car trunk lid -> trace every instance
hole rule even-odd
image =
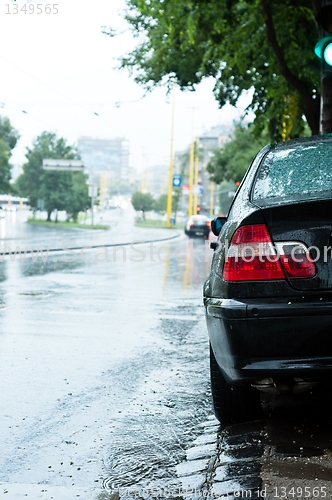
[[[298,141],[281,143],[272,148],[263,159],[258,169],[251,193],[251,201],[261,209],[265,222],[274,244],[280,249],[279,242],[291,242],[286,249],[291,250],[295,241],[302,245],[302,254],[310,250],[309,258],[314,261],[316,268],[316,275],[310,278],[294,278],[286,273],[291,286],[298,290],[330,290],[332,286],[332,263],[330,246],[332,242],[332,170],[331,166],[332,150],[332,136],[319,136],[315,139],[307,138]]]

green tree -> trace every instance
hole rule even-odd
[[[226,143],[223,147],[215,151],[213,156],[207,166],[207,171],[211,174],[210,177],[212,181],[218,184],[224,181],[228,181],[241,182],[242,179],[251,162],[257,153],[267,141],[263,138],[259,139],[255,139],[251,127],[245,128],[238,126],[235,130],[233,135],[230,141]]]
[[[47,220],[50,220],[53,210],[66,210],[69,215],[76,219],[79,211],[86,209],[88,202],[88,188],[86,184],[86,177],[82,172],[58,171],[44,171],[43,166],[43,159],[73,159],[77,158],[77,150],[72,146],[67,144],[65,138],[58,138],[55,133],[49,132],[44,132],[34,141],[32,149],[28,148],[26,156],[28,161],[23,165],[23,172],[17,181],[16,186],[19,193],[23,196],[28,196],[30,201],[30,205],[35,211],[38,207],[38,200],[44,200],[44,206],[47,212]]]
[[[255,112],[255,131],[258,136],[265,127],[274,141],[302,135],[305,117],[313,134],[319,132],[320,100],[320,71],[313,49],[318,38],[318,31],[314,16],[314,8],[317,0],[166,0],[127,0],[128,8],[126,17],[139,41],[138,47],[121,59],[121,67],[129,68],[137,82],[149,89],[156,85],[169,84],[175,79],[180,87],[194,90],[196,85],[206,77],[213,77],[215,81],[214,93],[221,107],[228,102],[234,106],[244,91],[253,90],[252,99],[248,109]]]
[[[175,222],[176,220],[177,212],[179,208],[180,202],[182,195],[182,188],[173,187],[172,204],[172,213],[173,211]],[[155,201],[153,207],[155,211],[162,213],[165,213],[167,210],[168,194],[163,194],[156,200]]]
[[[70,194],[67,198],[66,203],[66,210],[68,215],[68,219],[73,219],[74,222],[77,222],[79,212],[86,210],[90,205],[90,199],[88,193],[87,176],[81,172],[74,172],[71,174],[72,178],[72,182]]]
[[[44,200],[44,207],[47,212],[47,220],[50,221],[52,212],[56,210],[57,211],[66,210],[67,205],[72,192],[72,176],[71,172],[63,171],[58,172],[56,171],[46,171],[42,177],[42,181],[39,193],[40,199]],[[56,215],[56,221],[57,219],[57,213]]]
[[[149,193],[143,193],[138,191],[132,194],[131,202],[133,206],[136,211],[142,211],[143,215],[144,220],[145,218],[145,212],[152,210],[154,205],[154,200],[153,196]]]
[[[11,152],[14,148],[19,138],[19,134],[12,126],[8,118],[4,117],[0,117],[0,192],[4,193],[8,193],[11,189],[10,183],[11,177],[11,166],[9,162],[11,154]]]
[[[218,187],[219,196],[219,200],[220,214],[227,215],[228,212],[234,197],[236,190],[236,186],[234,182],[232,181],[222,181]]]
[[[156,200],[155,201],[153,207],[155,211],[163,213],[165,213],[167,209],[167,202],[168,196],[167,194],[163,194]]]

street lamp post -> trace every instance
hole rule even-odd
[[[97,187],[96,185],[92,183],[89,187],[89,196],[91,199],[91,224],[93,227],[94,223],[94,203],[95,197],[97,194]]]

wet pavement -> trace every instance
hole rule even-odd
[[[201,288],[207,267],[200,262],[193,264],[187,254],[188,241],[181,232],[178,240],[139,247],[142,251],[127,249],[104,263],[90,250],[83,261],[80,255],[72,262],[65,262],[60,254],[56,263],[53,256],[45,262],[28,260],[11,262],[8,257],[1,263],[0,314],[0,384],[3,404],[1,414],[0,498],[66,498],[96,498],[101,491],[124,486],[178,483],[174,467],[185,457],[185,449],[199,433],[198,426],[211,412],[208,396],[208,373],[203,352],[207,349],[201,297]],[[49,244],[48,236],[39,229],[39,244]],[[204,256],[205,246],[203,241],[195,241],[196,250]],[[150,232],[159,237],[160,231],[144,229],[140,234],[142,240]],[[177,259],[167,259],[175,250],[179,253]]]
[[[110,500],[136,498],[173,498],[177,499],[224,498],[330,498],[332,480],[331,457],[331,419],[324,393],[298,398],[294,403],[281,398],[268,402],[265,420],[222,429],[212,414],[209,384],[209,349],[202,303],[202,286],[209,270],[210,249],[202,239],[189,240],[179,231],[152,230],[133,228],[131,210],[105,215],[112,222],[110,232],[55,230],[29,227],[23,222],[8,221],[2,243],[11,239],[28,241],[43,246],[57,244],[64,235],[85,246],[119,243],[126,236],[128,245],[108,254],[97,249],[68,255],[59,253],[47,259],[3,260],[0,270],[0,387],[2,398],[0,413],[0,499]],[[137,240],[165,239],[165,234],[175,239],[130,247],[130,236]]]

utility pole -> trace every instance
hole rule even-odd
[[[172,89],[172,101],[171,124],[171,128],[170,151],[169,174],[168,186],[167,209],[167,216],[166,227],[169,228],[171,227],[172,202],[173,184],[173,153],[174,131],[174,120],[175,88],[175,84],[173,80]]]
[[[198,214],[197,213],[198,199],[198,194],[197,190],[199,189],[198,183],[199,165],[199,137],[197,137],[196,142],[196,146],[195,165],[195,173],[194,184],[195,188],[194,199],[194,215]]]
[[[214,199],[215,185],[212,181],[210,184],[210,216],[213,216],[214,214]]]
[[[95,197],[97,194],[97,186],[94,184],[90,184],[89,187],[89,196],[91,199],[91,224],[93,227],[94,223],[94,209]]]
[[[193,214],[193,188],[194,166],[194,107],[192,110],[192,138],[190,150],[189,176],[189,191],[188,210],[188,217],[191,217]]]

